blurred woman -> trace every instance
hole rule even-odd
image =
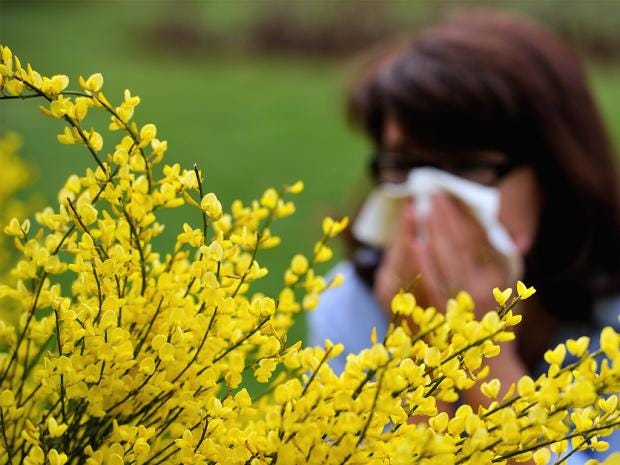
[[[379,50],[354,82],[349,96],[349,118],[372,142],[371,173],[376,187],[405,183],[410,175],[426,166],[490,189],[499,197],[497,220],[509,238],[521,266],[519,276],[490,238],[490,232],[456,191],[448,189],[432,196],[429,212],[422,216],[409,200],[403,203],[389,229],[389,238],[379,245],[352,235],[350,258],[335,269],[345,275],[345,285],[325,294],[320,307],[309,316],[310,342],[318,345],[326,338],[345,343],[345,353],[332,364],[339,371],[344,367],[346,352],[356,352],[368,346],[371,327],[385,333],[390,316],[390,300],[399,290],[411,287],[420,305],[444,308],[446,300],[461,288],[471,293],[480,314],[496,307],[490,292],[494,287],[512,287],[517,277],[537,289],[536,299],[522,309],[524,316],[516,342],[504,346],[500,356],[489,360],[492,376],[499,378],[506,387],[525,373],[538,371],[544,350],[567,338],[590,334],[596,344],[598,331],[606,325],[619,326],[620,304],[620,199],[613,151],[579,58],[555,36],[533,21],[498,12],[473,12],[454,17],[413,38]],[[483,402],[472,389],[466,402]]]

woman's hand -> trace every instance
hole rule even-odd
[[[440,310],[444,308],[447,300],[461,290],[469,292],[475,302],[477,319],[497,306],[490,291],[495,287],[506,288],[509,274],[502,256],[492,248],[482,227],[457,200],[446,195],[439,195],[434,198],[431,212],[426,219],[418,219],[411,204],[405,205],[381,264],[376,273],[374,292],[382,306],[391,314],[391,300],[400,289],[409,290],[414,293],[419,304],[424,307],[433,306]],[[514,343],[503,343],[500,355],[487,360],[492,376],[498,378],[502,384],[502,392],[527,372]],[[464,401],[475,408],[479,405],[487,405],[490,401],[482,395],[478,388],[462,392]]]
[[[434,197],[431,211],[425,219],[418,218],[410,202],[404,206],[391,240],[386,248],[384,258],[376,273],[374,292],[382,306],[389,312],[392,297],[401,289],[412,291],[421,306],[434,306],[439,309],[444,308],[446,301],[460,290],[466,290],[473,297],[479,316],[496,306],[490,291],[495,287],[507,286],[508,272],[504,258],[489,244],[485,230],[460,202],[446,194],[441,194]]]

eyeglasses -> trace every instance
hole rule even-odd
[[[468,155],[437,160],[431,160],[417,156],[385,151],[377,151],[371,155],[369,167],[372,175],[380,182],[400,182],[405,181],[408,173],[413,169],[421,167],[433,167],[450,173],[462,178],[488,186],[495,186],[513,170],[524,163],[523,162],[510,159],[500,152],[484,152]]]

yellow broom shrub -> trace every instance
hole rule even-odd
[[[21,62],[8,47],[0,47],[0,100],[40,98],[42,113],[64,123],[58,139],[61,143],[83,145],[94,165],[80,175],[72,174],[59,192],[58,203],[35,214],[33,220],[12,218],[4,227],[20,254],[12,272],[13,281],[0,285],[0,297],[11,300],[19,312],[16,325],[0,322],[0,463],[29,465],[298,464],[501,464],[532,459],[538,465],[579,448],[606,449],[604,438],[620,425],[617,394],[620,386],[619,335],[610,327],[601,332],[600,349],[591,353],[588,338],[566,342],[547,354],[548,372],[537,379],[524,377],[501,398],[497,379],[478,383],[487,373],[484,359],[498,355],[500,344],[513,338],[511,328],[521,320],[512,309],[535,291],[519,282],[516,295],[496,290],[497,308],[476,321],[471,298],[464,292],[448,302],[444,312],[419,307],[411,294],[402,293],[393,298],[394,321],[406,315],[418,330],[392,323],[384,341],[370,335],[370,348],[349,357],[343,374],[335,375],[327,362],[344,348],[327,340],[323,347],[304,347],[286,336],[296,315],[315,306],[321,293],[340,283],[340,277],[329,282],[315,272],[315,265],[332,257],[328,241],[346,227],[346,221],[324,220],[322,236],[310,254],[293,256],[279,295],[270,297],[253,291],[253,284],[268,272],[259,262],[261,250],[281,242],[271,231],[272,222],[295,212],[290,198],[304,189],[300,182],[267,191],[248,205],[236,200],[228,211],[208,189],[200,168],[163,163],[167,145],[154,124],[138,124],[133,116],[140,99],[126,90],[120,103],[112,103],[104,93],[101,74],[79,79],[79,89],[70,90],[67,75],[46,77]],[[196,213],[177,229],[176,241],[171,251],[154,250],[152,240],[164,230],[157,213],[184,204],[190,204]],[[454,402],[465,389],[480,389],[492,402],[476,410],[462,404],[452,417],[437,410],[436,400]],[[85,123],[89,114],[96,111],[109,113],[109,133],[104,134]],[[265,387],[253,396],[242,386],[252,376]],[[59,277],[71,276],[70,288],[61,288]],[[563,364],[567,352],[577,357],[575,363]]]

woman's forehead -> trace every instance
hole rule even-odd
[[[404,140],[403,142],[392,146],[385,146],[382,150],[378,152],[379,157],[386,160],[400,159],[404,161],[408,159],[419,162],[447,161],[460,162],[468,161],[485,162],[492,164],[510,162],[510,157],[503,151],[489,149],[447,150],[439,148],[435,149],[426,148],[414,143],[408,143]]]
[[[476,149],[471,148],[459,150],[454,148],[448,149],[437,148],[422,145],[413,140],[402,128],[394,116],[387,116],[384,126],[381,151],[387,152],[393,155],[400,155],[421,160],[453,159],[457,160],[465,158],[475,158],[476,160],[492,162],[503,162],[510,158],[506,153],[500,150],[484,148]],[[446,138],[451,137],[447,133]]]

